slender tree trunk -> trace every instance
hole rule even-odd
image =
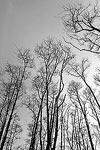
[[[86,114],[83,109],[82,105],[80,101],[80,98],[78,96],[78,90],[77,92],[77,96],[79,103],[80,106],[83,114],[84,116],[85,121],[88,133],[89,139],[91,146],[92,150],[95,150],[94,146],[91,135],[90,130],[89,124],[87,118]]]
[[[15,107],[17,99],[16,99],[13,105],[13,106],[9,119],[6,127],[5,132],[1,145],[0,150],[4,150],[3,149],[6,139],[9,129],[12,118],[12,117]],[[17,95],[18,97],[18,94]]]
[[[56,149],[57,136],[58,136],[58,106],[57,106],[57,114],[56,114],[57,116],[56,116],[56,127],[55,128],[54,144],[53,144],[53,150],[55,150]],[[58,104],[57,104],[58,105]]]

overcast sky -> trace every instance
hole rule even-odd
[[[15,45],[19,48],[29,48],[33,50],[36,43],[38,42],[38,43],[45,39],[49,36],[54,37],[58,39],[62,39],[62,35],[64,34],[63,27],[62,23],[60,18],[59,18],[62,11],[62,5],[66,3],[69,3],[73,1],[75,2],[75,0],[0,0],[0,65],[8,60],[13,61],[16,51]],[[90,0],[91,3],[94,0]]]
[[[65,0],[0,0],[0,64],[8,59],[13,60],[13,57],[15,49],[16,49],[15,46],[16,44],[20,49],[21,47],[25,48],[29,48],[33,49],[35,44],[38,42],[42,41],[44,39],[49,36],[52,36],[57,38],[61,38],[61,35],[63,31],[63,27],[59,18],[59,14],[60,14],[62,10],[61,7],[63,5],[63,1]]]

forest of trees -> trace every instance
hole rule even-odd
[[[87,79],[88,75],[88,71],[90,68],[90,64],[87,58],[82,58],[81,62],[77,63],[75,54],[72,52],[74,48],[78,51],[84,51],[88,57],[89,53],[94,55],[100,61],[100,12],[98,5],[98,1],[93,5],[83,5],[83,3],[71,4],[68,6],[63,6],[62,21],[66,35],[61,41],[56,41],[52,38],[48,38],[40,44],[35,47],[33,53],[31,50],[27,49],[24,50],[17,48],[18,53],[16,57],[18,58],[18,63],[12,64],[8,63],[5,67],[1,69],[0,74],[0,150],[100,150],[100,94],[99,88],[100,84],[100,69],[98,68],[93,77],[95,86],[91,86]],[[17,111],[23,108],[23,107],[27,109],[31,117],[30,122],[27,126],[28,133],[25,140],[25,144],[19,144],[19,139],[21,139],[21,136],[24,131],[20,123],[20,116]]]

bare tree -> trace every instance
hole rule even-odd
[[[6,141],[6,140],[10,126],[13,116],[14,112],[16,108],[17,102],[22,95],[23,95],[24,89],[23,83],[27,78],[28,77],[27,70],[28,67],[33,67],[33,57],[32,59],[29,53],[31,51],[27,50],[23,51],[25,52],[20,52],[22,51],[18,49],[18,57],[23,65],[24,66],[19,65],[15,65],[7,64],[6,68],[5,69],[5,77],[3,79],[2,85],[1,96],[2,102],[1,100],[0,116],[1,120],[0,135],[1,144],[0,145],[0,150],[2,150]],[[8,80],[5,80],[6,79]]]
[[[62,18],[64,26],[65,26],[66,33],[68,33],[70,38],[76,41],[77,41],[77,43],[76,45],[69,41],[68,43],[65,39],[65,41],[75,48],[81,51],[86,51],[91,52],[96,54],[100,54],[100,24],[100,13],[98,5],[99,5],[98,0],[95,4],[95,5],[90,4],[87,6],[83,5],[83,3],[69,4],[71,5],[65,6],[63,7],[64,13]]]
[[[22,131],[22,129],[19,123],[19,118],[17,114],[15,113],[10,126],[8,134],[6,139],[5,148],[3,149],[7,150],[11,150],[16,147],[14,146],[15,144],[15,142],[18,142],[16,141],[20,139],[20,134]]]
[[[74,56],[73,56],[68,48],[63,46],[61,42],[56,43],[51,39],[47,39],[49,40],[44,41],[41,45],[36,47],[35,52],[40,62],[40,66],[38,70],[37,75],[33,78],[32,85],[33,91],[32,100],[25,104],[31,111],[33,114],[33,124],[31,133],[31,137],[29,150],[35,149],[39,149],[44,150],[42,149],[51,150],[55,150],[56,148],[57,141],[58,137],[58,133],[60,122],[60,109],[65,100],[66,96],[66,94],[62,95],[64,87],[63,76],[66,67],[71,60]],[[32,101],[33,99],[33,103],[32,105]]]
[[[82,99],[80,96],[79,92],[78,92],[81,87],[82,86],[78,83],[73,81],[72,82],[69,86],[68,93],[69,91],[70,98],[74,101],[75,101],[75,98],[78,102],[79,106],[78,107],[80,108],[81,112],[83,115],[87,130],[88,136],[90,142],[91,148],[93,150],[95,149],[94,146],[91,132],[89,123],[87,115],[87,111],[86,102],[83,100]],[[74,114],[74,119],[75,119],[76,111]],[[74,120],[73,124],[75,125],[75,120]],[[74,103],[76,102],[72,102]],[[80,138],[79,139],[80,141]],[[80,148],[80,145],[79,146]]]
[[[69,74],[75,78],[80,79],[81,85],[79,82],[73,81],[69,84],[69,86],[68,91],[71,102],[74,106],[74,108],[75,109],[69,108],[72,109],[72,114],[73,114],[71,118],[75,119],[74,120],[74,123],[71,123],[71,124],[73,128],[69,130],[71,131],[69,132],[73,132],[74,136],[76,133],[77,119],[78,119],[78,125],[80,124],[79,117],[80,119],[80,114],[82,114],[81,118],[84,118],[82,119],[83,121],[81,122],[85,123],[85,129],[87,130],[86,135],[86,140],[87,138],[90,142],[90,144],[89,146],[86,142],[85,137],[83,139],[83,135],[82,133],[84,130],[81,132],[81,136],[79,139],[77,145],[75,140],[77,139],[76,137],[72,143],[70,141],[68,130],[68,125],[67,127],[67,141],[69,142],[70,148],[71,150],[75,146],[83,146],[81,145],[83,144],[79,145],[79,140],[85,142],[84,145],[85,149],[87,149],[86,147],[88,146],[88,149],[91,144],[91,148],[92,150],[97,149],[100,145],[99,141],[100,139],[98,137],[100,129],[100,119],[99,121],[100,110],[99,103],[98,94],[96,94],[94,89],[91,87],[87,81],[87,70],[89,67],[88,60],[84,59],[83,59],[81,63],[82,64],[69,63],[69,66],[67,70]],[[99,77],[97,76],[95,76],[96,83],[100,84],[99,83]],[[77,133],[78,134],[80,135],[80,129]],[[74,146],[72,144],[74,142],[75,142]],[[76,129],[75,130],[75,131],[72,130]],[[79,149],[78,147],[76,148]],[[82,84],[83,82],[83,86]],[[68,120],[67,123],[68,124]],[[78,115],[78,118],[77,117]]]

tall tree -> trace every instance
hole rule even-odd
[[[17,102],[22,95],[23,94],[23,90],[24,88],[23,83],[27,78],[28,77],[27,70],[28,67],[33,67],[33,58],[31,58],[29,50],[25,50],[22,52],[18,48],[18,57],[23,65],[17,65],[7,64],[6,68],[5,69],[5,75],[3,79],[2,86],[1,99],[2,99],[1,103],[0,114],[1,121],[0,134],[0,150],[2,150],[6,141],[6,140],[10,126],[13,116],[14,112],[16,108]]]
[[[31,138],[29,150],[35,149],[39,149],[44,150],[42,149],[51,150],[55,150],[57,145],[58,133],[60,122],[59,118],[60,114],[60,108],[62,104],[63,104],[66,97],[66,94],[63,93],[64,88],[63,75],[68,64],[72,59],[75,56],[73,56],[68,48],[63,46],[61,42],[56,43],[51,39],[47,39],[49,40],[45,40],[42,44],[37,46],[35,50],[35,52],[40,62],[40,66],[38,66],[39,68],[37,72],[37,75],[33,78],[32,83],[33,93],[32,97],[33,103],[32,105],[32,101],[25,104],[33,113],[33,122],[31,130]]]
[[[100,54],[100,20],[99,1],[96,2],[96,3],[92,5],[92,4],[87,5],[87,6],[85,5],[81,2],[73,3],[69,5],[63,7],[64,13],[62,18],[65,29],[69,35],[69,42],[65,41],[75,48],[81,51],[86,51],[91,52],[96,54]],[[75,42],[75,43],[77,42],[77,44],[73,44]],[[74,42],[72,42],[72,38],[73,40]],[[70,40],[71,38],[71,42]]]

